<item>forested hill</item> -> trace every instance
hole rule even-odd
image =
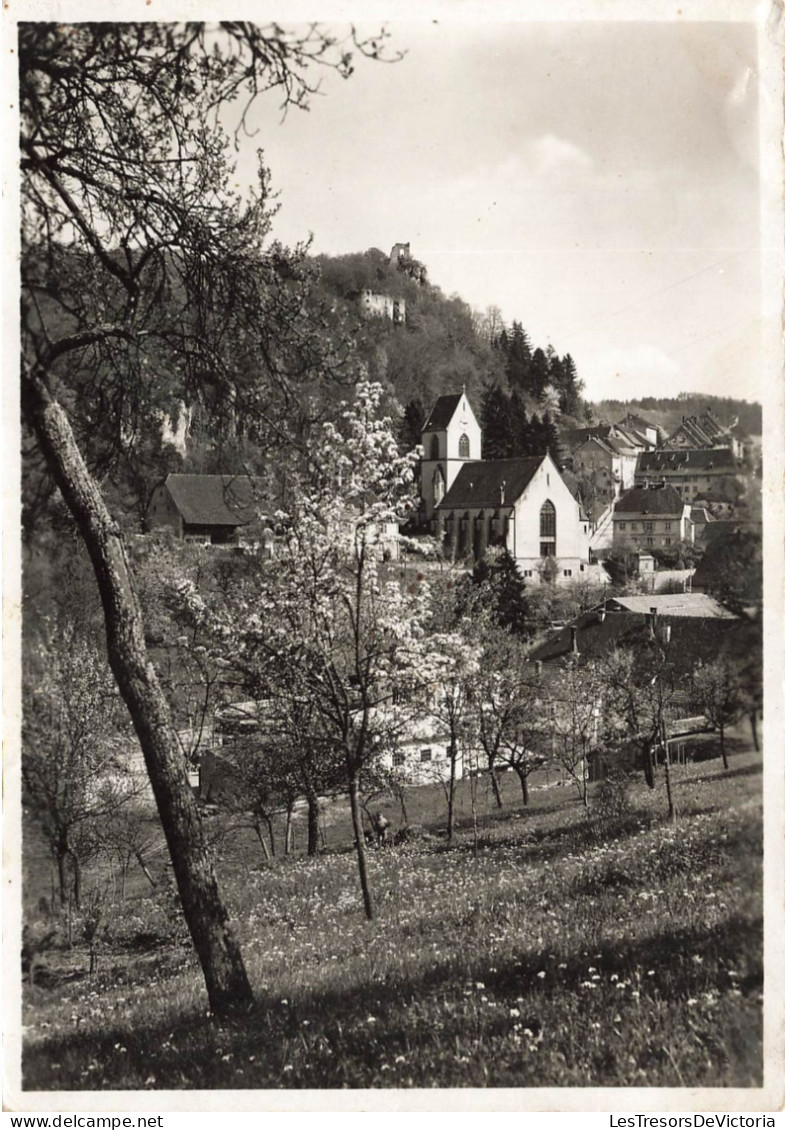
[[[426,266],[411,256],[407,247],[394,257],[378,249],[332,257],[315,257],[321,276],[318,292],[352,334],[373,378],[382,382],[405,410],[400,437],[403,446],[417,444],[426,414],[439,395],[458,391],[464,385],[483,425],[485,457],[530,454],[554,448],[556,431],[596,422],[614,422],[630,412],[644,416],[668,434],[675,430],[683,417],[711,410],[722,423],[729,425],[737,418],[741,430],[750,435],[761,434],[761,409],[759,403],[698,393],[684,393],[676,398],[647,397],[628,400],[584,401],[582,381],[569,352],[559,355],[550,343],[532,343],[521,321],[505,325],[496,307],[480,314],[457,295],[448,297],[429,279]]]
[[[550,345],[533,345],[519,321],[505,327],[497,310],[475,311],[457,295],[448,297],[428,279],[426,266],[407,254],[394,258],[379,249],[336,257],[320,256],[316,260],[321,272],[320,295],[351,330],[373,378],[384,383],[406,412],[400,436],[403,445],[417,444],[425,417],[438,396],[465,388],[484,423],[486,454],[491,457],[543,451],[555,445],[556,419],[566,416],[573,427],[584,421],[581,385],[570,355],[559,356]],[[363,292],[370,292],[371,300],[364,302]],[[383,298],[391,300],[385,310]]]
[[[632,400],[604,400],[592,403],[591,409],[598,420],[615,421],[629,413],[638,414],[663,429],[666,435],[674,431],[685,416],[699,415],[709,409],[720,422],[729,425],[737,418],[740,430],[751,436],[760,436],[762,432],[762,409],[759,403],[728,397],[723,397],[702,393],[683,393],[675,398],[644,397]]]

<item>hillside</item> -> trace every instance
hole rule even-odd
[[[722,423],[730,425],[737,417],[740,429],[750,436],[761,435],[761,407],[755,402],[700,393],[684,393],[676,398],[645,397],[627,400],[585,401],[581,379],[569,351],[559,355],[550,343],[533,343],[520,319],[505,326],[497,309],[479,313],[457,295],[446,296],[429,276],[426,265],[407,255],[397,260],[378,248],[335,257],[319,256],[314,259],[321,275],[318,294],[349,327],[373,378],[383,382],[407,412],[401,441],[416,444],[425,413],[437,398],[463,386],[482,416],[488,456],[509,454],[505,440],[495,437],[496,421],[523,415],[527,419],[547,413],[555,423],[572,428],[595,420],[612,422],[629,412],[639,413],[670,434],[686,416],[703,412],[708,406]],[[363,292],[376,296],[371,301],[391,300],[387,315],[363,309]],[[514,429],[519,436],[526,434],[526,425]],[[398,302],[394,321],[391,302]]]
[[[365,923],[351,874],[351,831],[344,814],[327,828],[328,848],[317,858],[292,857],[271,868],[248,833],[217,836],[221,885],[228,893],[259,1004],[237,1024],[219,1024],[200,1002],[199,973],[174,906],[162,856],[151,861],[156,891],[139,874],[102,935],[92,976],[87,944],[60,939],[42,955],[34,984],[25,986],[23,1078],[28,1089],[146,1090],[184,1088],[655,1086],[761,1086],[761,757],[750,750],[748,733],[735,734],[732,769],[724,774],[716,758],[673,767],[680,823],[666,823],[661,785],[654,793],[637,781],[620,807],[599,786],[586,813],[571,790],[540,784],[525,811],[507,774],[503,783],[505,809],[496,810],[485,778],[459,784],[460,833],[452,848],[443,839],[444,801],[439,786],[411,790],[406,806],[420,823],[420,836],[373,852],[369,865],[381,900],[379,921]],[[385,806],[395,829],[400,822],[391,797]]]
[[[639,414],[662,429],[666,435],[674,431],[685,416],[699,415],[709,409],[722,424],[730,426],[737,417],[741,431],[752,437],[762,435],[762,412],[760,404],[737,398],[716,396],[705,393],[682,393],[676,398],[660,398],[651,396],[628,400],[604,400],[592,402],[591,407],[597,420],[612,422],[629,413]]]

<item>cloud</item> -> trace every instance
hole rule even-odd
[[[551,177],[555,174],[587,172],[593,168],[593,162],[590,156],[572,142],[549,133],[531,142],[529,147],[533,163],[533,174],[538,177]]]

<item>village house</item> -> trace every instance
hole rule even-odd
[[[241,544],[257,518],[257,482],[248,476],[184,474],[169,474],[166,479],[153,490],[146,512],[145,523],[147,531],[170,530],[177,539],[215,545]]]
[[[620,448],[633,453],[636,457],[643,452],[653,449],[654,445],[644,434],[632,428],[626,428],[620,424],[595,424],[580,428],[564,429],[560,434],[560,442],[565,466],[578,472],[575,460],[577,452],[590,440],[594,439],[607,443],[611,441]]]
[[[569,691],[569,672],[586,664],[601,663],[617,649],[645,648],[655,641],[666,655],[677,682],[668,707],[668,736],[678,741],[672,753],[678,758],[680,744],[691,734],[705,730],[707,721],[694,701],[693,676],[701,665],[717,658],[753,654],[760,649],[760,633],[755,624],[730,612],[710,596],[701,593],[659,594],[654,595],[611,598],[576,618],[533,650],[528,657],[544,686],[557,687],[563,685]],[[589,755],[589,776],[602,775],[607,758],[599,742]],[[597,701],[598,716],[602,713],[603,694],[598,688]]]
[[[708,408],[703,414],[682,417],[681,423],[677,428],[666,440],[662,447],[666,449],[705,449],[728,448],[737,459],[743,457],[743,444],[734,430],[738,424],[735,419],[729,428],[721,424]]]
[[[604,658],[615,647],[631,644],[648,634],[659,639],[681,671],[691,673],[698,664],[725,654],[732,655],[748,625],[706,593],[659,594],[653,595],[612,597],[576,618],[533,649],[529,657],[531,663],[558,664]]]
[[[693,540],[693,529],[690,517],[690,506],[671,485],[633,487],[616,502],[613,515],[613,548],[622,550],[643,548],[647,552],[657,548],[666,548],[681,542]]]
[[[732,451],[728,448],[671,449],[660,449],[639,455],[634,484],[640,486],[657,482],[671,486],[687,501],[703,499],[726,480],[739,478],[740,470]]]
[[[589,478],[593,484],[599,497],[607,504],[633,485],[634,481],[638,450],[619,438],[610,436],[603,438],[592,436],[575,450],[572,461],[573,473],[580,478]]]
[[[628,412],[621,420],[617,421],[616,427],[623,430],[632,438],[636,440],[644,447],[650,449],[656,448],[662,441],[662,432],[656,425],[637,414]]]

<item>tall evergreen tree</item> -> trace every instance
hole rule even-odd
[[[531,349],[528,337],[520,322],[513,320],[507,353],[506,373],[510,389],[517,389],[522,392],[528,391],[529,379],[529,371],[531,363]]]
[[[530,426],[525,407],[524,399],[517,389],[513,389],[508,402],[508,416],[510,436],[509,449],[507,453],[509,457],[521,456],[529,454],[530,438]]]
[[[549,379],[549,364],[545,353],[539,346],[532,355],[529,367],[528,386],[527,390],[534,398],[539,399],[548,383]]]
[[[480,416],[483,435],[483,456],[487,459],[505,458],[509,456],[512,443],[510,425],[509,399],[498,384],[494,383],[486,388],[482,395]]]

